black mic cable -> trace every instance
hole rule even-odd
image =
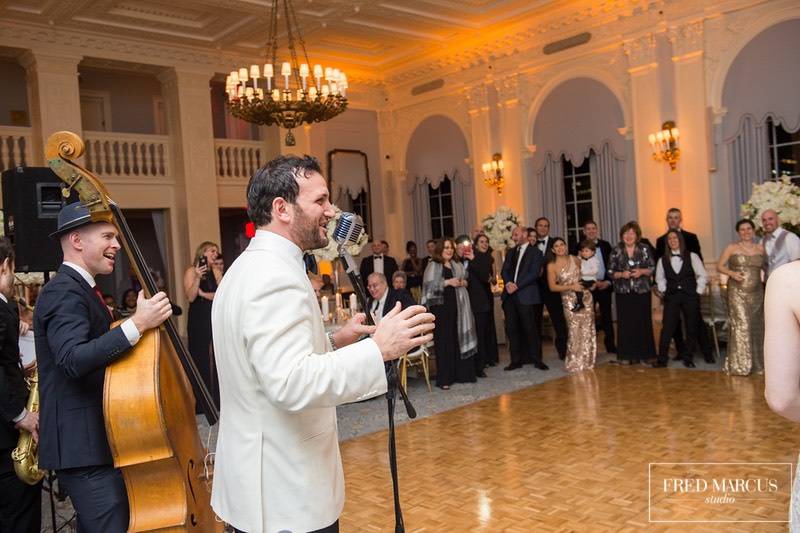
[[[394,419],[396,399],[395,389],[399,390],[409,418],[416,418],[417,414],[407,395],[405,388],[398,382],[397,361],[390,361],[385,363],[387,382],[387,391],[386,395],[388,407],[389,429],[389,455],[393,489],[395,516],[396,520],[395,533],[405,533],[399,494],[399,488],[396,451],[396,443]],[[352,256],[346,249],[346,245],[356,243],[364,228],[360,217],[352,213],[343,212],[334,231],[334,240],[339,244],[339,253],[358,300],[366,315],[367,324],[374,325],[374,321],[369,311],[363,283]]]

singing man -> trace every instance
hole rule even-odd
[[[221,391],[221,413],[211,505],[220,517],[238,530],[249,533],[306,532],[336,532],[344,501],[344,481],[338,442],[335,406],[376,396],[388,390],[384,364],[432,339],[433,316],[417,305],[401,311],[399,302],[375,327],[366,326],[361,313],[338,331],[326,334],[320,309],[302,262],[303,252],[328,245],[326,226],[335,214],[318,161],[312,157],[280,156],[255,172],[247,188],[248,215],[258,230],[247,248],[232,264],[217,290],[212,311],[213,338]],[[365,333],[373,337],[357,341]]]

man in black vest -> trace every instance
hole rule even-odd
[[[539,292],[542,301],[533,308],[537,325],[539,338],[541,339],[544,307],[546,307],[555,332],[554,344],[561,360],[565,360],[566,354],[568,333],[562,305],[562,301],[560,293],[550,291],[547,278],[546,268],[542,268],[538,281]],[[552,260],[554,254],[551,248],[553,237],[549,236],[550,222],[547,218],[541,217],[536,220],[533,229],[529,228],[529,242],[543,254],[545,265]]]
[[[40,423],[39,466],[57,473],[60,486],[70,497],[77,514],[78,530],[83,531],[113,533],[127,531],[129,519],[127,495],[121,472],[114,468],[103,417],[103,392],[105,367],[124,356],[146,330],[157,327],[171,315],[171,305],[163,291],[146,300],[140,291],[135,313],[120,325],[111,329],[112,317],[95,282],[96,275],[111,273],[120,247],[115,226],[105,222],[92,223],[88,210],[79,202],[64,207],[59,215],[57,231],[50,236],[59,239],[64,257],[57,276],[41,290],[34,312],[34,328],[40,387]]]
[[[517,226],[512,231],[512,238],[517,246],[508,251],[501,270],[501,275],[504,282],[504,290],[501,297],[505,318],[505,329],[509,340],[510,364],[503,369],[509,371],[521,368],[525,362],[532,361],[537,369],[544,370],[550,369],[542,360],[541,339],[534,309],[541,302],[538,281],[542,268],[544,257],[537,247],[529,244],[527,229]]]
[[[679,232],[684,242],[686,251],[690,253],[695,253],[702,262],[703,258],[700,245],[697,235],[682,228],[682,214],[679,208],[673,207],[668,210],[666,217],[666,221],[668,225],[668,232],[657,238],[655,253],[656,262],[666,253],[668,245],[666,241],[666,237],[670,230],[675,230]],[[708,334],[707,329],[700,314],[696,326],[698,344],[706,362],[711,363],[715,361],[712,351],[712,346]],[[683,353],[687,350],[685,349],[682,329],[680,323],[673,334],[676,349],[679,353]]]
[[[0,531],[14,533],[39,533],[41,526],[41,482],[31,486],[17,478],[11,454],[17,445],[21,431],[29,432],[38,441],[38,413],[27,411],[26,406],[29,394],[20,360],[19,343],[20,323],[16,303],[12,300],[14,280],[14,251],[8,238],[0,238],[0,414],[3,420],[0,424]]]
[[[604,345],[607,353],[616,353],[615,336],[612,311],[612,300],[613,290],[608,271],[608,261],[612,252],[612,246],[609,242],[599,238],[599,229],[597,223],[591,219],[583,224],[583,238],[595,243],[596,249],[595,253],[603,268],[604,275],[598,278],[593,292],[594,300],[599,304],[601,322],[604,333]],[[571,253],[578,256],[577,242]]]
[[[693,354],[700,311],[699,296],[705,290],[707,275],[702,262],[697,254],[686,250],[680,232],[672,228],[667,234],[666,240],[669,253],[658,260],[656,270],[656,281],[659,291],[664,297],[663,326],[660,338],[658,360],[654,367],[667,367],[669,345],[675,329],[679,329],[682,316],[687,332],[686,342],[683,350],[678,353],[686,367],[694,368]]]

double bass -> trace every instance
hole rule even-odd
[[[199,435],[195,415],[196,399],[211,426],[218,421],[218,409],[170,319],[161,326],[145,332],[130,352],[107,367],[105,373],[103,404],[106,431],[115,466],[121,470],[127,491],[130,510],[129,531],[181,531],[206,532],[222,530],[222,523],[217,521],[210,505],[210,475],[206,470],[207,452]],[[117,228],[120,242],[147,297],[151,297],[159,291],[120,209],[99,179],[74,162],[84,151],[83,141],[72,132],[55,132],[48,140],[45,151],[49,166],[65,183],[64,195],[69,196],[73,190],[89,211],[93,222],[108,222]]]

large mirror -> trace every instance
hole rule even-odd
[[[332,202],[344,211],[352,212],[359,215],[364,222],[366,232],[371,234],[372,211],[371,206],[371,194],[367,154],[357,150],[335,149],[328,152],[328,173],[329,187]]]

